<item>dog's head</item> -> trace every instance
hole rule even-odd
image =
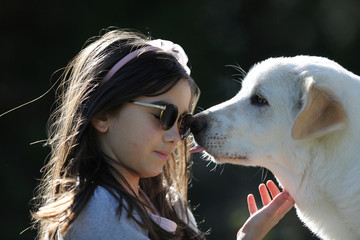
[[[233,98],[225,102],[210,108],[196,115],[191,125],[191,129],[197,143],[218,162],[227,162],[236,164],[268,167],[266,163],[273,164],[271,160],[278,158],[291,147],[293,152],[296,142],[318,138],[343,128],[346,122],[346,115],[338,95],[341,91],[340,83],[332,80],[337,78],[341,78],[343,69],[337,64],[324,58],[301,56],[292,58],[274,58],[266,60],[254,66],[244,78],[241,91]],[[335,87],[339,92],[334,92]]]

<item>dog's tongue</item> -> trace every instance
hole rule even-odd
[[[191,153],[196,153],[200,152],[205,151],[205,149],[198,145],[193,147],[188,151]]]

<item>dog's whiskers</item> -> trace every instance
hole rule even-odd
[[[221,170],[220,175],[222,175],[223,171],[224,173],[225,165],[222,165],[222,166]]]
[[[261,168],[262,178],[262,182],[264,182],[266,180],[268,172],[268,169],[264,168]]]
[[[195,110],[195,113],[201,112],[205,110],[203,107],[197,106]]]
[[[242,84],[242,82],[245,77],[247,73],[243,68],[241,68],[239,64],[235,64],[237,65],[226,65],[227,67],[231,67],[237,71],[239,73],[233,74],[231,75],[236,78],[234,79],[234,81],[239,82],[237,83]]]

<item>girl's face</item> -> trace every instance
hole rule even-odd
[[[165,131],[160,126],[159,117],[160,109],[128,103],[123,105],[119,111],[115,116],[102,118],[102,120],[93,120],[92,123],[99,133],[99,141],[101,150],[108,156],[122,163],[117,168],[128,181],[132,181],[128,178],[141,178],[157,176],[161,172],[164,165],[177,144],[180,140],[178,129],[177,121],[171,129]],[[191,91],[189,83],[185,80],[180,80],[174,87],[167,92],[161,95],[153,97],[141,97],[134,99],[136,101],[160,105],[171,104],[175,104],[178,108],[180,114],[189,112],[191,96]]]

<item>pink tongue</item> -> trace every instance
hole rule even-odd
[[[194,147],[189,150],[190,153],[196,153],[200,152],[205,151],[205,149],[198,145]]]

